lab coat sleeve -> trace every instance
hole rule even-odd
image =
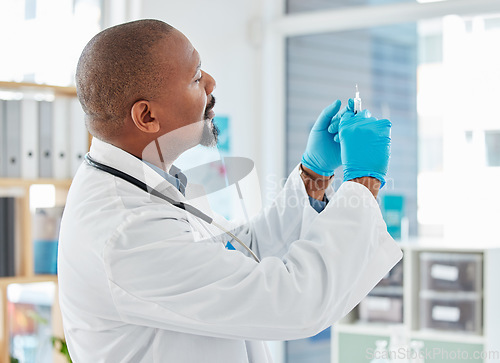
[[[366,271],[362,266],[379,265],[379,276],[372,276],[377,282],[401,257],[401,251],[388,234],[375,199],[365,187],[348,181],[343,184],[322,213],[316,215],[309,228],[300,239],[295,241],[283,258],[267,257],[258,263],[239,252],[226,250],[221,243],[201,239],[186,221],[165,214],[165,208],[136,212],[124,221],[101,252],[110,290],[118,313],[124,322],[180,332],[217,337],[256,340],[276,340],[301,338],[315,334],[339,319],[352,307],[353,301],[366,294],[373,285],[362,291],[356,288]],[[383,258],[373,259],[382,252]]]
[[[265,208],[258,214],[248,224],[234,222],[230,229],[256,253],[261,258],[270,256],[283,257],[290,247],[291,243],[295,241],[301,237],[303,230],[307,228],[319,213],[312,207],[303,182],[299,174],[297,165],[292,171],[283,188],[271,204]],[[333,188],[330,186],[327,190],[327,195],[330,200],[333,196]],[[244,253],[248,253],[242,247],[233,242],[234,247]],[[218,219],[219,223],[225,223],[219,219]]]

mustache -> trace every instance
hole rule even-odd
[[[208,118],[208,114],[210,111],[215,105],[216,100],[214,96],[212,95],[210,95],[211,98],[209,103],[208,103],[206,108],[205,111],[205,118]]]

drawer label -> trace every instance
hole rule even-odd
[[[369,310],[386,311],[387,311],[391,310],[391,299],[389,298],[382,297],[368,296],[365,301],[367,306]]]
[[[456,307],[442,306],[437,306],[437,305],[432,308],[432,319],[438,321],[454,322],[458,322],[460,319],[460,309]]]
[[[453,266],[434,264],[431,268],[431,276],[435,279],[445,280],[450,281],[455,281],[457,280],[459,275],[459,271],[457,267]]]

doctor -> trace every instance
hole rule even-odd
[[[224,247],[230,237],[197,217],[143,190],[123,178],[85,163],[78,170],[69,192],[61,228],[59,252],[59,289],[65,334],[72,359],[76,362],[261,363],[272,362],[264,340],[296,339],[314,335],[337,321],[355,306],[401,257],[401,251],[388,234],[375,198],[386,174],[390,150],[390,121],[371,118],[366,110],[354,115],[351,102],[341,111],[337,101],[322,112],[312,129],[302,161],[291,174],[277,199],[246,226],[234,226],[212,213],[214,220],[230,229],[253,250],[261,262],[257,262],[240,247],[235,251]],[[94,136],[89,156],[96,162],[115,169],[142,182],[174,200],[188,203],[189,186],[172,164],[181,153],[198,144],[215,145],[218,132],[213,121],[215,79],[201,69],[200,56],[182,33],[161,21],[141,20],[106,29],[95,36],[86,46],[79,60],[76,77],[78,96],[86,115],[87,129]],[[344,167],[344,182],[335,194],[329,185],[334,169],[342,163]]]

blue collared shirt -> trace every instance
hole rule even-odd
[[[328,199],[325,194],[323,201],[322,201],[315,199],[309,196],[309,201],[312,208],[313,208],[319,213],[325,208],[328,202]]]
[[[166,180],[179,190],[185,196],[185,188],[187,184],[187,179],[185,175],[178,168],[173,165],[171,167],[169,173],[166,172],[157,166],[146,161],[142,160],[142,161],[154,170]]]

